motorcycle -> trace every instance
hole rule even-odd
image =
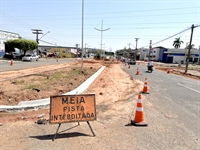
[[[147,66],[148,70],[148,72],[152,73],[153,70],[153,66]]]

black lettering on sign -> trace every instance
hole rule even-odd
[[[80,102],[81,104],[82,102],[85,103],[84,97],[81,97]]]
[[[70,120],[70,114],[67,115],[67,120]]]
[[[95,117],[93,113],[91,113],[91,118],[94,117]]]
[[[82,118],[86,118],[86,116],[84,112],[82,115]]]
[[[74,101],[74,97],[71,96],[70,99],[70,104],[75,104]]]
[[[71,119],[75,119],[75,115],[73,114],[71,114]]]
[[[82,105],[81,107],[81,111],[84,111],[84,107]]]
[[[65,99],[63,96],[62,100],[62,104],[76,104],[85,103],[84,97],[81,97],[80,100],[78,98],[80,97],[76,97],[76,101],[74,96],[70,96],[70,101],[67,96]]]
[[[51,118],[51,120],[55,120],[53,121],[58,120],[58,115],[52,115]]]
[[[72,106],[71,109],[71,111],[75,111],[75,106]]]
[[[68,112],[72,111],[70,112],[77,111],[84,111],[84,109],[85,111],[84,106],[79,107],[81,106],[68,106],[70,107],[67,106],[65,107],[63,107],[63,112]]]
[[[94,114],[94,113],[89,114],[91,113],[79,113],[77,114],[69,114],[65,115],[67,114],[59,115],[52,115],[51,118],[52,121],[61,120],[61,121],[64,120],[69,120],[84,119],[89,119],[95,117]]]
[[[63,96],[62,100],[62,104],[68,104],[68,97],[64,98]]]

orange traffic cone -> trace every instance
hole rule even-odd
[[[167,74],[170,74],[170,69],[168,67],[167,71]]]
[[[131,120],[131,124],[137,126],[147,126],[148,124],[144,122],[144,115],[142,103],[141,94],[138,95],[137,106],[135,115],[135,119],[133,120]]]
[[[130,68],[130,64],[128,64],[128,68]]]
[[[10,66],[14,65],[13,64],[13,59],[11,59]]]
[[[148,90],[147,79],[148,78],[145,78],[144,85],[142,93],[149,94]]]
[[[136,75],[139,75],[139,68],[137,68]]]

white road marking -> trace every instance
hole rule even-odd
[[[198,93],[200,93],[200,91],[198,91],[187,86],[183,85],[179,83],[176,83],[179,85],[187,88]]]
[[[193,83],[189,81],[181,81],[183,82],[191,84],[195,84],[197,83]]]

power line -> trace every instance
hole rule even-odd
[[[182,33],[186,31],[191,29],[191,27],[190,27],[186,29],[171,36],[160,41],[152,44],[150,45],[154,45],[160,43],[169,39]],[[193,28],[198,27],[200,26],[200,25],[197,25]],[[146,47],[148,46],[143,46]]]
[[[164,8],[160,9],[150,9],[144,10],[146,9],[142,10],[127,11],[122,11],[116,12],[118,11],[114,12],[107,12],[93,13],[95,12],[91,13],[85,13],[85,16],[90,15],[105,14],[114,14],[125,13],[138,12],[142,12],[155,11],[159,11],[172,10],[185,9],[196,8],[200,8],[198,7],[177,7],[175,8],[170,8],[162,9]],[[61,15],[48,15],[50,14],[44,15],[45,14],[41,15],[46,17],[44,18],[49,17],[53,18],[51,17],[65,16],[63,17],[70,16],[79,16],[82,14],[75,14]],[[33,16],[23,16],[26,17],[30,18],[35,17],[35,15]]]
[[[169,15],[177,16],[190,15],[194,14],[198,14],[198,12],[193,12],[187,13],[181,12],[183,13],[178,13],[162,14],[157,14],[151,15],[153,14],[141,15],[136,15],[122,16],[116,15],[118,16],[101,16],[97,17],[99,16],[86,17],[85,19],[87,20],[92,19],[94,19],[103,18],[101,17],[106,18],[117,19],[122,18],[126,18],[141,17],[149,17],[164,16],[171,16]],[[72,17],[70,16],[66,18],[66,16],[62,16],[65,18],[61,18],[55,17],[53,20],[58,20],[69,19],[73,20],[74,19],[82,19],[79,17]],[[31,18],[25,20],[36,20],[34,21],[39,20],[52,20],[52,19],[53,18],[49,18],[45,17],[46,18],[36,19]]]
[[[10,21],[22,26],[28,29],[31,29],[31,26],[28,24],[23,22],[18,19],[17,19],[14,17],[7,14],[3,12],[2,13],[2,17]]]

